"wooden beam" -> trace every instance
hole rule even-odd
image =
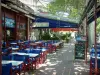
[[[2,75],[2,47],[1,49],[2,45],[2,31],[1,18],[1,0],[0,1],[0,75]]]
[[[97,69],[97,64],[98,66],[97,61],[97,43],[96,36],[96,32],[97,20],[97,8],[96,10],[97,6],[97,0],[95,0],[94,7],[94,20],[95,28],[94,26],[95,32],[95,41],[94,45],[95,53],[95,75],[97,75],[98,70]]]
[[[87,19],[87,14],[86,16],[86,65],[87,63],[87,56],[88,44],[88,30]]]

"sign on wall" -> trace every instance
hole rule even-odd
[[[49,27],[49,23],[47,22],[35,22],[34,24],[33,22],[33,27]]]
[[[14,28],[15,26],[15,20],[14,20],[11,18],[5,17],[5,26],[10,28]],[[2,24],[4,27],[4,17],[2,17]]]

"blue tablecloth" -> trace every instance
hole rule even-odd
[[[11,60],[2,60],[2,64],[7,64],[12,63],[12,66],[17,66],[23,63],[23,61],[19,61]]]

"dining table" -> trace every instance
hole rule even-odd
[[[14,66],[18,66],[23,63],[23,61],[19,61],[13,60],[2,60],[2,64],[7,64],[11,63],[13,67]]]
[[[21,55],[27,55],[31,58],[35,58],[35,57],[39,56],[39,54],[33,53],[26,53],[18,52],[14,52],[10,54],[12,55],[16,54]]]

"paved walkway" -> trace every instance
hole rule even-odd
[[[37,70],[36,70],[35,74],[29,74],[32,75],[89,75],[89,66],[84,63],[84,61],[75,60],[74,62],[74,44],[66,44],[63,46],[65,47],[59,50],[55,53],[51,54],[48,55],[47,60],[42,66],[41,64],[41,67]]]

